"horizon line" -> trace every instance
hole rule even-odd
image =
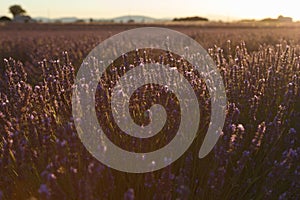
[[[120,15],[112,17],[80,17],[72,15],[66,16],[49,17],[45,16],[41,16],[37,15],[38,16],[33,16],[27,13],[25,15],[35,18],[55,19],[72,18],[81,19],[85,19],[104,20],[110,20],[123,17],[130,17],[130,16],[134,17],[138,17],[151,18],[155,20],[172,20],[176,18],[198,17],[200,17],[206,18],[210,21],[219,21],[230,22],[248,20],[260,21],[266,19],[278,19],[279,16],[287,17],[291,18],[293,22],[295,22],[300,21],[300,19],[295,19],[291,17],[278,14],[275,18],[268,16],[267,18],[267,16],[263,18],[243,18],[234,16],[216,15],[213,14],[209,15],[190,15],[186,16],[168,17],[154,17],[149,15],[133,14],[128,14]],[[0,17],[6,16],[7,17],[6,15],[1,15]]]

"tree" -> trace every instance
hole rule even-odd
[[[0,18],[0,22],[8,22],[12,20],[8,17],[4,16],[3,16],[1,17]]]
[[[27,12],[19,5],[14,5],[9,8],[10,12],[15,17],[16,16],[25,14]]]

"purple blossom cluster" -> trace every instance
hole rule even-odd
[[[145,112],[151,102],[160,103],[165,107],[168,115],[167,124],[159,136],[146,141],[131,138],[122,133],[112,119],[110,104],[111,92],[119,78],[135,66],[147,63],[156,63],[168,65],[173,69],[177,69],[191,84],[196,93],[200,103],[201,117],[197,137],[187,152],[171,165],[159,171],[142,174],[132,174],[116,171],[102,164],[90,155],[79,139],[74,124],[74,120],[71,111],[71,96],[77,67],[72,64],[77,62],[83,56],[75,50],[78,46],[74,45],[73,51],[65,52],[54,59],[45,59],[37,64],[42,78],[32,77],[32,73],[22,63],[11,58],[5,59],[2,68],[0,98],[0,199],[26,199],[30,198],[49,199],[124,199],[128,200],[139,199],[300,199],[300,144],[299,132],[300,110],[300,51],[298,46],[289,46],[286,42],[273,46],[261,45],[258,50],[249,52],[244,42],[235,47],[228,40],[224,48],[214,47],[207,50],[214,60],[223,77],[228,99],[226,118],[221,137],[211,153],[203,159],[198,159],[198,153],[208,126],[210,105],[209,93],[201,76],[183,57],[166,52],[143,50],[137,50],[123,55],[110,66],[99,82],[96,94],[96,108],[100,125],[112,141],[126,150],[135,151],[146,151],[161,147],[172,139],[180,121],[179,102],[166,86],[150,85],[137,89],[131,98],[130,111],[136,123],[143,125],[149,123],[149,113]],[[35,52],[39,55],[48,54],[44,52]],[[29,63],[38,57],[33,55]],[[62,49],[56,51],[49,47],[55,54]]]

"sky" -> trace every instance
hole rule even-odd
[[[217,20],[230,21],[240,19],[260,19],[269,17],[276,18],[280,15],[292,17],[295,21],[300,20],[300,9],[298,0],[286,0],[284,1],[276,0],[195,0],[125,0],[44,0],[0,0],[0,16],[4,15],[12,17],[9,13],[9,6],[16,4],[21,5],[31,17],[45,17],[52,18],[67,17],[90,18],[111,18],[126,15],[143,15],[156,18],[169,18],[178,17],[197,16],[206,17],[212,20]]]

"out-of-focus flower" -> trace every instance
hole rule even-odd
[[[49,187],[45,184],[41,184],[38,190],[38,191],[41,195],[46,197],[49,198],[50,196],[50,191]]]
[[[124,196],[124,200],[134,200],[135,199],[134,190],[131,188],[126,191],[128,192],[125,192]]]

